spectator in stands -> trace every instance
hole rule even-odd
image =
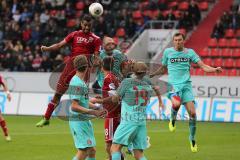
[[[48,72],[52,71],[52,65],[53,67],[52,62],[48,56],[44,55],[42,58],[41,69],[40,70],[44,72]]]
[[[217,38],[218,39],[223,37],[224,35],[224,27],[222,23],[222,21],[218,20],[213,29],[211,37],[213,38]]]
[[[194,24],[194,25],[198,25],[198,24],[201,19],[201,13],[199,8],[195,0],[191,0],[188,10],[189,13],[193,20]]]

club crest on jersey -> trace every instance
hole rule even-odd
[[[172,63],[181,62],[189,62],[191,60],[188,58],[170,58],[170,62]]]
[[[82,37],[77,37],[77,43],[83,43],[81,42],[89,43],[93,42],[94,39],[91,37],[89,37],[89,39]]]

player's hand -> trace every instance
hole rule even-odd
[[[8,93],[7,96],[8,101],[11,101],[12,98],[10,93]]]
[[[100,98],[92,98],[91,97],[90,102],[94,104],[96,103],[98,103],[102,104],[102,99]]]
[[[216,67],[218,68],[215,68],[215,72],[218,73],[220,73],[224,70],[220,67]]]
[[[104,117],[106,116],[107,112],[105,109],[102,109],[98,110],[92,110],[88,113],[97,117],[105,118]]]
[[[45,46],[41,46],[41,51],[43,52],[47,51],[47,48],[49,47]]]

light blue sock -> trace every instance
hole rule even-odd
[[[128,148],[128,150],[132,152],[133,150],[133,145],[134,144],[130,143],[127,148]]]
[[[173,110],[173,106],[171,109],[171,115],[170,119],[171,119],[174,126],[176,119],[178,111],[177,112],[174,108]]]
[[[139,159],[140,160],[146,160],[148,159],[144,156]]]
[[[115,152],[111,154],[112,158],[112,160],[121,160],[121,153],[119,152]]]
[[[85,160],[96,160],[96,158],[89,158],[89,157]]]
[[[191,141],[195,140],[196,128],[196,118],[192,118],[190,117],[189,123],[189,127],[190,133],[189,140]]]
[[[79,159],[75,156],[75,158],[74,156],[72,160],[77,160]]]

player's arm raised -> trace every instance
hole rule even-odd
[[[209,73],[214,72],[221,73],[222,72],[222,68],[220,67],[218,67],[214,68],[216,67],[212,67],[208,65],[207,65],[202,61],[201,60],[197,62],[198,66],[204,70],[204,71]]]
[[[167,67],[163,65],[162,66],[158,68],[159,69],[154,72],[149,74],[151,75],[149,75],[150,77],[151,78],[158,75],[164,75],[167,71]]]
[[[67,44],[66,40],[65,39],[61,41],[61,42],[53,44],[53,45],[46,47],[48,46],[41,46],[41,51],[45,52],[46,51],[53,51],[58,50]]]

